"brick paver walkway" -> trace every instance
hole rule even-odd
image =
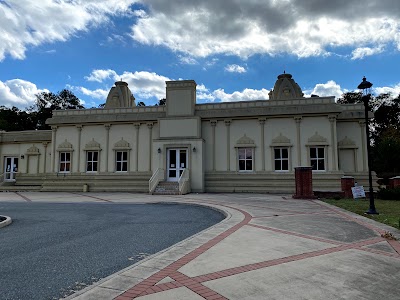
[[[400,231],[314,200],[293,200],[290,196],[241,194],[192,194],[184,196],[155,196],[128,194],[59,194],[56,200],[48,198],[49,194],[19,193],[20,199],[26,201],[73,201],[89,201],[112,202],[180,202],[205,205],[224,211],[228,216],[224,221],[203,232],[101,281],[96,285],[86,289],[67,299],[79,299],[151,300],[160,299],[298,299],[396,299],[400,293],[400,286],[395,282],[400,282],[400,242],[382,238],[381,234],[388,230],[399,236]]]

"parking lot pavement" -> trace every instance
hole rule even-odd
[[[67,299],[114,299],[119,300],[138,299],[142,300],[169,299],[381,299],[397,299],[400,292],[400,271],[400,242],[383,239],[380,235],[387,229],[400,238],[400,231],[314,200],[294,200],[288,195],[232,194],[191,194],[183,196],[156,196],[129,194],[104,194],[69,195],[76,201],[100,201],[140,203],[162,201],[203,205],[223,210],[228,217],[218,224],[120,271],[73,295]],[[25,193],[25,197],[34,201],[40,201],[40,197]]]

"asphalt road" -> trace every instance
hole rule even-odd
[[[0,300],[17,299],[56,299],[71,294],[75,289],[79,289],[126,267],[142,259],[221,221],[225,217],[218,212],[205,207],[173,204],[108,204],[104,203],[72,204],[18,203],[9,203],[1,202],[0,207],[1,214],[10,216],[14,221],[11,225],[0,229]]]

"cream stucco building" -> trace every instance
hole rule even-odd
[[[3,189],[25,189],[47,191],[81,191],[86,188],[90,191],[120,191],[153,192],[159,186],[167,187],[174,186],[182,192],[291,192],[295,191],[294,168],[298,166],[312,166],[314,191],[340,191],[340,178],[345,175],[351,175],[360,183],[367,183],[367,163],[364,109],[361,104],[338,105],[333,97],[317,97],[305,98],[299,86],[289,74],[280,74],[267,100],[204,104],[196,104],[196,84],[194,80],[166,81],[166,106],[135,107],[135,99],[125,82],[117,82],[110,92],[104,109],[58,110],[53,112],[53,117],[46,122],[51,125],[52,131],[0,132],[0,149]],[[174,182],[169,185],[163,182]]]

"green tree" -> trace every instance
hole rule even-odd
[[[69,109],[83,109],[84,107],[80,104],[80,100],[69,90],[64,89],[56,94],[49,92],[43,92],[39,94],[35,95],[36,99],[35,103],[30,109],[31,113],[35,114],[36,124],[36,129],[50,129],[50,127],[45,123],[47,119],[52,117],[52,110]]]
[[[0,106],[0,130],[10,131],[35,130],[35,121],[32,115],[25,111],[21,110],[16,107],[8,108],[4,106]]]
[[[342,94],[342,95],[337,101],[337,103],[342,104],[349,104],[362,103],[362,93],[360,92],[349,92]]]
[[[376,97],[376,102],[380,103],[377,109],[375,110],[374,115],[373,123],[374,127],[374,133],[373,131],[374,138],[378,140],[380,136],[384,136],[391,132],[400,132],[400,95],[393,99],[389,94],[382,94]]]
[[[373,142],[371,155],[372,159],[372,167],[377,173],[379,177],[390,177],[396,175],[400,175],[400,118],[400,95],[394,98],[390,93],[383,93],[375,97],[371,96],[369,100],[369,109],[374,113],[374,117],[369,121],[372,144]],[[344,94],[338,99],[337,103],[342,104],[363,103],[362,98],[362,93],[358,92],[349,92]]]
[[[155,105],[156,106],[165,106],[166,104],[166,98],[163,98],[159,100]]]
[[[398,175],[400,175],[400,132],[392,127],[390,127],[383,132],[375,144],[372,151],[373,168],[377,173],[379,177],[388,178]]]

